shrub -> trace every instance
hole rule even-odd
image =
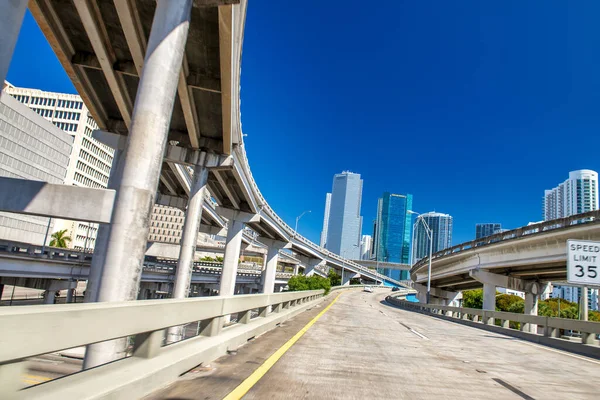
[[[288,287],[290,291],[296,291],[313,290],[324,289],[326,295],[329,293],[331,286],[329,279],[321,277],[317,275],[313,275],[309,277],[302,275],[295,275],[289,279],[288,283]]]

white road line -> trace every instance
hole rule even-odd
[[[410,331],[423,339],[428,340],[429,340],[429,338],[423,335],[415,330],[411,328],[410,327]]]
[[[587,357],[581,356],[575,354],[560,350],[545,346],[540,345],[523,340],[517,339],[515,340],[518,341],[518,342],[539,348],[549,351],[565,355],[574,358],[590,362],[595,364],[599,364],[600,366],[600,361],[592,359]]]

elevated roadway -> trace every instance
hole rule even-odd
[[[437,398],[462,399],[470,398],[521,399],[565,398],[574,399],[593,399],[597,394],[596,376],[600,361],[563,352],[506,336],[469,327],[392,307],[382,302],[389,291],[376,290],[374,294],[357,291],[343,293],[335,304],[251,387],[243,399],[289,398],[308,399],[429,399]],[[199,392],[207,399],[223,399],[237,387],[307,323],[323,310],[335,293],[327,301],[290,321],[284,327],[268,333],[240,348],[235,354],[222,357],[205,368],[183,376],[170,386],[148,397],[152,400],[171,398],[192,398]]]
[[[452,292],[481,287],[487,282],[494,280],[494,285],[527,292],[529,284],[538,283],[542,286],[547,282],[566,282],[566,252],[568,239],[600,240],[600,211],[594,211],[565,218],[531,225],[461,244],[433,254],[431,270],[431,286],[435,289]],[[419,285],[426,285],[428,272],[428,261],[426,257],[414,265],[411,270],[411,279]],[[431,295],[448,296],[439,291]]]

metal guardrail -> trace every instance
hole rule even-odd
[[[600,210],[574,215],[569,217],[547,221],[518,228],[509,231],[498,233],[485,237],[466,242],[437,252],[432,255],[432,260],[442,257],[458,253],[478,247],[489,245],[504,241],[516,239],[534,234],[542,233],[559,229],[564,229],[574,225],[579,225],[593,223],[600,224]],[[411,268],[411,274],[428,263],[428,257],[424,257]]]
[[[399,285],[402,285],[397,281],[384,275],[380,274],[350,260],[346,259],[319,246],[296,232],[284,221],[277,214],[269,205],[260,191],[252,175],[246,153],[242,146],[236,149],[236,154],[240,155],[242,161],[242,169],[261,205],[263,210],[271,219],[275,220],[290,238],[295,239],[306,245],[311,249],[343,264],[371,276]]]
[[[560,337],[560,330],[575,331],[580,332],[582,344],[598,346],[596,335],[600,334],[600,323],[594,322],[541,316],[486,310],[429,304],[416,303],[398,299],[393,296],[388,296],[386,299],[389,303],[405,309],[426,313],[444,315],[450,318],[467,320],[488,325],[496,325],[496,321],[500,322],[500,327],[509,331],[514,331],[510,326],[510,322],[518,322],[520,331],[538,335],[538,326],[542,327],[543,331],[543,336],[556,338]]]
[[[23,390],[24,397],[35,398],[41,395],[57,398],[89,398],[95,393],[114,398],[139,398],[177,378],[181,374],[203,362],[208,362],[264,332],[305,309],[323,296],[323,290],[183,299],[147,300],[112,303],[94,303],[39,306],[1,307],[0,312],[1,329],[0,334],[0,398],[13,398],[20,389],[21,376],[26,358],[115,339],[129,337],[134,341],[132,356],[42,385]],[[165,328],[198,322],[198,335],[172,345],[164,346]],[[224,316],[237,314],[237,323],[224,325]]]

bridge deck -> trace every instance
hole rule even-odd
[[[465,398],[531,399],[548,398],[591,399],[597,397],[597,375],[600,368],[600,361],[566,353],[505,336],[393,308],[380,303],[386,293],[378,291],[373,294],[347,291],[250,390],[244,399],[334,398],[338,399],[391,398],[421,399],[442,398],[452,399]],[[154,395],[151,399],[220,399],[237,386],[284,343],[326,306],[325,302],[320,307],[301,314],[281,328],[268,333],[239,349],[237,354],[223,357],[203,371],[196,371]]]

